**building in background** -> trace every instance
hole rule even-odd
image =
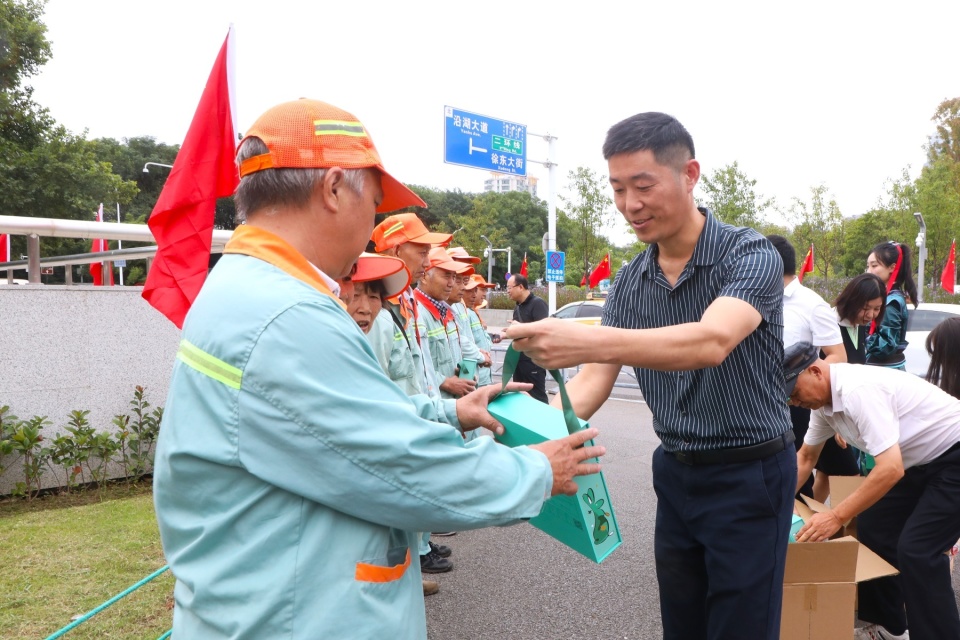
[[[491,172],[491,177],[484,181],[484,192],[490,192],[503,193],[511,191],[521,191],[530,193],[533,197],[537,198],[537,185],[538,179],[531,176],[518,176],[516,175]]]

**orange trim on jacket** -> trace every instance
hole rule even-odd
[[[405,561],[401,564],[395,565],[391,567],[386,567],[357,562],[355,577],[357,581],[381,583],[394,581],[399,579],[403,576],[410,564],[411,560],[411,555],[409,547],[406,553]]]
[[[295,278],[311,286],[336,301],[338,305],[345,309],[345,305],[330,289],[320,275],[319,270],[291,245],[281,238],[259,227],[246,224],[237,227],[224,249],[223,253],[247,255],[264,261],[275,266]]]

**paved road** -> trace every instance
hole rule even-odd
[[[531,640],[601,639],[652,640],[662,637],[652,546],[656,499],[652,489],[650,457],[659,442],[651,427],[652,416],[638,391],[618,388],[590,423],[601,430],[600,440],[608,449],[603,468],[625,542],[598,566],[527,524],[501,528],[462,532],[452,537],[436,539],[453,548],[454,570],[435,577],[441,584],[441,592],[426,599],[428,635],[431,640],[516,639]],[[954,571],[954,589],[960,591],[960,571]]]

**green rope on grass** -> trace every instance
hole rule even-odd
[[[170,637],[172,633],[172,629],[166,632],[157,639],[160,640],[166,640]]]
[[[116,602],[157,577],[161,575],[169,569],[169,565],[166,565],[102,604],[90,611],[84,614],[79,618],[60,630],[49,636],[46,640],[55,640]],[[163,637],[169,637],[169,632]]]

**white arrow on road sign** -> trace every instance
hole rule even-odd
[[[472,143],[472,138],[468,138],[469,144],[469,154],[472,155],[473,151],[476,151],[485,153],[489,150],[482,148],[478,147],[474,147]]]

